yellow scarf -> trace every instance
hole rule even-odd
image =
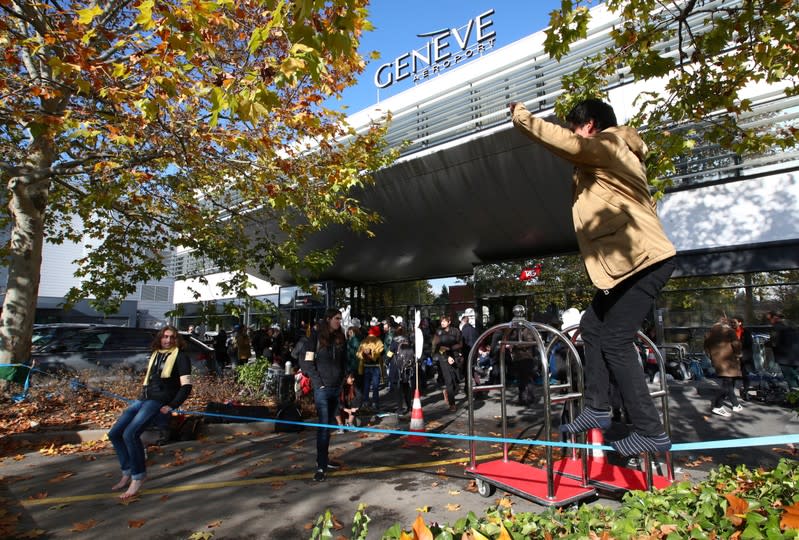
[[[169,378],[177,358],[179,351],[178,347],[172,347],[174,348],[163,350],[157,350],[152,353],[149,362],[143,385],[146,386],[149,379],[151,370],[156,358],[159,353],[169,353],[161,372],[161,378]]]

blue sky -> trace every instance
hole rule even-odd
[[[339,106],[347,106],[347,113],[357,112],[376,103],[378,99],[378,92],[374,82],[374,75],[380,65],[388,62],[405,53],[423,46],[427,39],[416,35],[447,28],[460,28],[479,15],[493,8],[495,13],[489,17],[494,22],[491,28],[496,34],[495,49],[505,46],[523,37],[544,29],[548,24],[550,11],[560,8],[561,0],[373,0],[369,7],[370,19],[376,29],[363,37],[360,50],[367,60],[370,51],[378,51],[382,58],[369,62],[357,85],[346,90]],[[414,83],[409,78],[380,91],[379,98],[381,100],[412,87]],[[336,103],[329,103],[330,106],[336,107]]]

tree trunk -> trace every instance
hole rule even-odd
[[[11,219],[8,265],[8,280],[2,310],[0,364],[16,364],[29,362],[30,357],[31,339],[41,272],[42,252],[44,237],[44,225],[51,181],[49,171],[54,155],[52,141],[45,135],[34,140],[26,167],[27,172],[11,178],[8,184],[9,196],[8,208]]]

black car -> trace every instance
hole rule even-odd
[[[142,328],[133,328],[103,325],[83,327],[77,326],[60,325],[52,328],[40,327],[35,328],[32,356],[37,368],[43,371],[54,372],[101,374],[111,369],[126,369],[142,373],[146,370],[151,351],[151,345],[157,334],[158,329]],[[182,335],[187,344],[186,351],[190,356],[194,372],[198,374],[206,374],[213,365],[214,350],[191,336]],[[36,339],[37,332],[40,336],[47,336],[48,331],[57,335]]]

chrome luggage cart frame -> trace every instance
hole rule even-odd
[[[475,436],[474,405],[473,393],[499,389],[501,402],[502,438],[508,439],[507,425],[506,364],[506,350],[518,347],[534,347],[534,358],[540,362],[544,385],[545,414],[544,419],[544,439],[549,441],[552,432],[548,353],[540,332],[553,335],[549,342],[560,340],[572,353],[567,355],[569,366],[566,384],[554,385],[552,389],[579,388],[578,392],[567,392],[557,397],[557,402],[582,401],[582,365],[572,342],[553,327],[525,320],[522,313],[510,322],[494,326],[480,336],[469,355],[467,364],[468,427],[470,436]],[[546,468],[541,468],[509,460],[509,443],[503,442],[503,455],[501,459],[480,463],[476,463],[476,441],[472,440],[470,444],[470,461],[465,473],[476,478],[478,491],[482,496],[489,497],[496,487],[546,506],[565,506],[596,495],[596,490],[587,484],[587,464],[583,467],[584,473],[582,478],[576,480],[565,475],[555,475],[553,471],[552,446],[546,445]],[[496,332],[502,332],[499,354],[499,363],[500,383],[474,385],[473,370],[477,348]],[[572,360],[579,364],[575,370],[571,368]],[[514,331],[517,339],[509,339]]]
[[[484,497],[492,496],[496,487],[546,506],[565,506],[596,495],[597,489],[613,492],[664,487],[673,483],[673,471],[670,451],[666,453],[666,476],[654,475],[650,456],[645,453],[644,470],[640,471],[607,463],[604,459],[595,459],[586,448],[566,450],[557,462],[553,458],[552,425],[552,405],[563,403],[571,418],[575,418],[575,404],[582,410],[583,388],[583,371],[581,358],[577,348],[579,329],[571,326],[562,332],[551,326],[524,320],[522,312],[510,322],[494,326],[480,336],[468,357],[467,366],[468,426],[470,436],[475,436],[474,393],[495,390],[500,390],[501,422],[502,438],[507,440],[506,350],[518,347],[534,347],[534,360],[540,361],[543,384],[545,463],[544,469],[509,459],[509,443],[503,442],[502,458],[477,464],[476,441],[470,441],[470,460],[465,472],[476,479],[478,491]],[[478,347],[498,332],[502,332],[498,360],[500,379],[498,384],[474,384],[473,369]],[[663,358],[656,346],[642,332],[637,337],[654,349],[658,360],[661,382],[660,389],[651,393],[653,398],[661,398],[665,430],[670,433],[668,410],[668,396]],[[564,380],[550,385],[549,355],[557,342],[566,347],[566,367]],[[583,434],[579,439],[572,437],[572,441],[584,443],[586,438]]]

